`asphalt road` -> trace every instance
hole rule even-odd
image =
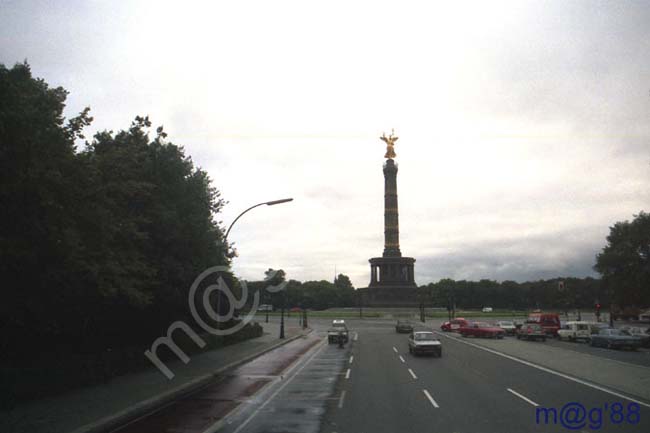
[[[442,358],[412,356],[408,353],[407,334],[396,334],[393,319],[346,320],[350,329],[350,342],[343,348],[328,344],[325,338],[331,319],[314,319],[309,324],[314,330],[307,341],[286,345],[284,352],[304,347],[289,363],[284,361],[283,351],[271,352],[262,359],[244,365],[230,375],[229,380],[259,385],[244,393],[233,393],[227,382],[219,383],[180,404],[193,410],[192,415],[182,420],[173,410],[167,415],[165,431],[184,432],[196,431],[234,433],[353,433],[438,432],[442,433],[485,432],[503,433],[542,432],[650,432],[650,399],[645,391],[650,384],[650,368],[646,361],[647,353],[608,351],[579,344],[549,340],[545,343],[525,342],[510,338],[502,340],[481,340],[438,332],[439,321],[430,321],[422,329],[436,330],[443,345]],[[548,361],[559,356],[584,361],[585,375],[574,369],[572,374],[551,368]],[[628,387],[614,388],[584,377],[605,378],[586,371],[596,365],[605,366],[608,380],[615,376],[627,381]],[[230,412],[219,409],[224,403],[235,407]],[[133,424],[132,431],[149,431]],[[630,394],[620,389],[631,389],[640,394]]]
[[[353,358],[348,379],[339,379],[333,396],[345,394],[343,405],[335,398],[328,401],[327,410],[322,420],[320,431],[325,433],[404,432],[517,432],[619,431],[632,432],[650,431],[650,402],[639,400],[640,406],[623,397],[536,367],[533,363],[523,363],[488,351],[470,341],[463,341],[441,336],[443,347],[443,358],[416,357],[408,354],[407,335],[396,334],[392,323],[381,324],[353,323],[349,325],[358,332],[359,338],[351,344],[350,354]],[[561,416],[563,406],[575,402],[585,409],[583,421],[580,406],[572,406],[578,411],[564,410],[565,417]],[[555,409],[557,413],[557,425],[551,412],[547,423],[543,409]],[[573,428],[569,429],[562,425],[562,420]],[[639,380],[650,379],[650,368],[647,376]],[[619,402],[623,407],[612,406]]]

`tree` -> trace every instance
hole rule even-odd
[[[631,221],[618,222],[610,228],[610,233],[607,237],[607,244],[597,256],[594,268],[601,274],[604,287],[610,294],[612,301],[621,306],[634,305],[650,305],[650,214],[642,212]]]
[[[354,288],[350,279],[346,274],[340,274],[336,277],[334,285],[336,289],[336,305],[349,307],[355,305],[355,295]]]

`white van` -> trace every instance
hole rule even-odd
[[[491,307],[483,307],[482,312],[485,313],[489,313],[493,312],[493,308]]]
[[[588,341],[591,339],[592,329],[596,326],[596,322],[580,321],[568,321],[563,327],[558,330],[558,336],[560,340],[579,341],[579,340]]]

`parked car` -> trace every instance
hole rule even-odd
[[[409,352],[414,355],[423,354],[433,354],[434,356],[441,357],[442,353],[442,348],[441,343],[431,331],[419,331],[411,333],[408,340]]]
[[[482,312],[485,313],[491,313],[493,310],[493,308],[491,307],[483,307]]]
[[[332,327],[328,331],[328,343],[332,344],[333,343],[339,343],[339,338],[343,338],[343,342],[347,343],[349,339],[349,332],[344,320],[338,319],[332,320]]]
[[[650,328],[646,329],[639,327],[625,327],[620,329],[625,331],[631,335],[637,337],[641,339],[641,347],[650,347]]]
[[[514,322],[510,321],[498,321],[497,320],[496,325],[505,331],[506,335],[515,335],[517,329]]]
[[[495,326],[482,322],[475,322],[459,329],[459,333],[464,337],[472,336],[476,337],[497,338],[503,338],[505,334],[505,331],[499,327]]]
[[[302,308],[298,307],[292,307],[290,310],[290,312],[294,313],[295,312],[299,313],[302,312]]]
[[[554,313],[539,313],[535,312],[530,314],[526,322],[529,323],[535,323],[541,325],[544,331],[547,335],[556,336],[557,332],[560,328],[560,319],[558,314]]]
[[[466,326],[470,323],[466,319],[462,318],[456,318],[449,321],[444,322],[441,326],[441,330],[447,332],[457,332],[461,327]]]
[[[257,310],[259,312],[265,312],[267,311],[272,312],[273,310],[273,306],[269,304],[260,304]]]
[[[540,340],[544,342],[548,336],[541,325],[537,323],[524,323],[517,331],[516,335],[517,339],[532,340]]]
[[[415,330],[414,329],[412,322],[408,320],[398,320],[396,326],[396,332],[399,333],[411,333]]]
[[[630,348],[632,351],[641,346],[642,342],[640,338],[632,335],[624,330],[611,328],[607,329],[601,329],[600,332],[591,336],[591,346],[598,347],[606,347],[611,349],[616,348]]]
[[[558,330],[557,334],[560,340],[577,341],[584,341],[588,342],[591,338],[592,330],[596,324],[595,322],[581,321],[568,321],[562,328]]]

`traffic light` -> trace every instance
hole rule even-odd
[[[598,318],[600,315],[601,304],[600,303],[596,303],[595,306],[595,313]]]

